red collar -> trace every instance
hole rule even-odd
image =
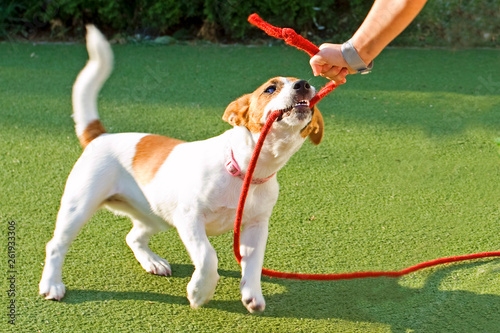
[[[245,173],[242,172],[238,164],[234,158],[233,152],[231,148],[229,147],[227,148],[226,149],[226,159],[225,168],[226,170],[231,176],[238,177],[243,180],[245,177]],[[276,173],[273,173],[272,175],[266,178],[254,178],[251,180],[251,184],[262,184],[266,182],[272,178]]]

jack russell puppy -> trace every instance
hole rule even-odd
[[[98,93],[112,71],[113,55],[109,44],[96,27],[89,25],[87,29],[87,46],[89,61],[77,77],[72,92],[73,114],[77,135],[84,150],[68,177],[58,214],[53,238],[47,243],[45,265],[39,287],[40,294],[51,300],[61,300],[66,292],[62,279],[62,264],[69,247],[82,227],[100,207],[105,207],[118,214],[127,216],[133,221],[133,227],[126,237],[126,242],[143,268],[150,273],[165,276],[171,275],[170,263],[151,251],[148,245],[150,237],[156,233],[175,227],[193,262],[195,270],[187,288],[187,296],[192,308],[197,308],[208,302],[214,294],[219,277],[217,270],[218,258],[207,236],[218,235],[232,230],[244,175],[261,130],[272,110],[284,110],[284,115],[274,123],[261,152],[250,188],[242,221],[241,241],[242,269],[241,292],[243,305],[251,312],[263,311],[265,307],[260,281],[268,230],[268,222],[277,199],[279,190],[276,174],[299,149],[308,136],[314,144],[319,144],[323,134],[323,120],[318,108],[309,109],[309,102],[316,92],[306,81],[293,78],[278,77],[271,79],[252,93],[242,96],[228,105],[222,118],[234,127],[218,136],[203,141],[189,142],[153,134],[129,133],[107,134],[98,117],[97,106]]]

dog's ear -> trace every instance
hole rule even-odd
[[[313,116],[311,122],[301,131],[301,135],[304,139],[308,135],[313,144],[318,145],[322,141],[324,125],[322,116],[318,108],[314,105],[314,111]]]
[[[248,114],[251,94],[247,94],[230,103],[227,107],[222,118],[226,122],[233,126],[246,126],[248,122]]]

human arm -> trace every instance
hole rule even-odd
[[[352,44],[365,64],[368,64],[395,38],[408,26],[422,9],[427,0],[376,0],[367,16],[361,26],[355,33],[351,39]],[[339,83],[344,83],[346,74],[355,74],[357,71],[350,67],[344,58],[341,51],[341,44],[335,44],[325,43],[320,46],[320,52],[311,58],[310,63],[314,74],[324,76]]]

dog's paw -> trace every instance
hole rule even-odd
[[[219,279],[219,275],[216,273],[210,278],[205,277],[199,279],[196,270],[192,278],[187,287],[187,293],[191,308],[196,309],[208,303],[214,295],[217,283]]]
[[[170,265],[167,260],[158,257],[157,259],[151,258],[143,263],[141,263],[141,266],[149,273],[161,276],[170,276],[172,275],[172,271]]]
[[[261,312],[265,311],[265,301],[263,297],[256,297],[252,298],[242,298],[242,302],[243,304],[247,309],[250,313]]]
[[[266,303],[261,291],[260,288],[252,288],[242,281],[241,286],[242,303],[247,309],[250,313],[261,312],[265,310]]]
[[[45,297],[46,300],[54,300],[59,301],[64,297],[65,293],[65,285],[61,282],[57,283],[53,283],[47,282],[42,281],[39,286],[39,294]]]

